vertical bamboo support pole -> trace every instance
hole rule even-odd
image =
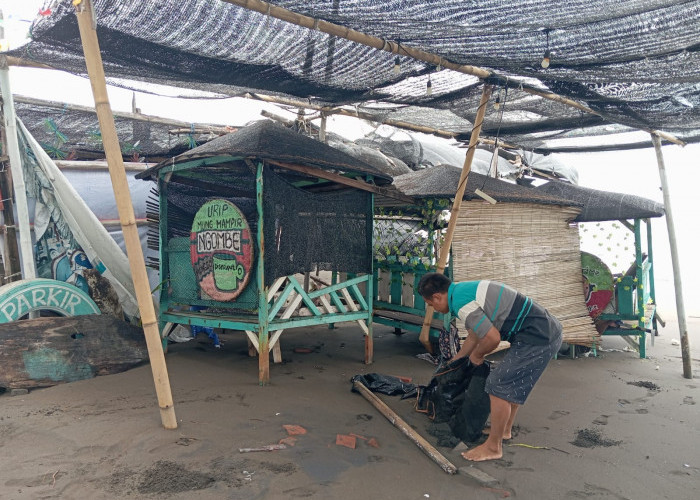
[[[6,135],[7,151],[9,158],[13,182],[15,205],[17,212],[17,224],[19,228],[19,246],[21,261],[22,279],[31,279],[36,277],[31,237],[26,191],[18,140],[16,115],[11,91],[7,61],[5,56],[0,56],[0,90],[3,100],[3,116]]]
[[[657,134],[651,134],[651,138],[655,149],[658,165],[663,195],[665,212],[671,253],[675,293],[681,348],[683,367],[683,376],[688,379],[692,379],[692,367],[690,353],[690,349],[684,303],[683,299],[681,275],[676,240],[675,228],[665,166],[661,146],[661,141]]]
[[[441,246],[437,267],[437,272],[442,273],[445,268],[458,218],[459,212],[466,187],[470,171],[483,122],[488,101],[492,91],[492,85],[485,84],[482,93],[470,139],[469,145],[452,208],[447,230],[444,242]],[[419,340],[429,352],[433,352],[429,339],[430,326],[432,321],[434,311],[433,307],[428,305],[426,308],[425,318],[420,333]]]
[[[258,224],[257,229],[258,251],[257,277],[258,293],[258,347],[259,369],[259,384],[264,385],[268,384],[270,379],[269,356],[269,340],[268,295],[268,291],[265,285],[265,274],[264,270],[265,254],[264,227],[264,216],[263,193],[264,187],[263,174],[264,164],[261,160],[257,165],[256,176],[256,189]]]
[[[106,82],[96,31],[93,8],[90,0],[83,0],[76,4],[76,14],[87,68],[90,80],[110,175],[115,196],[129,262],[149,355],[163,426],[167,429],[176,429],[177,425],[166,364],[146,270],[143,254],[137,229],[132,202],[115,125],[107,93]]]

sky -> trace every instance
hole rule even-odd
[[[700,205],[696,191],[700,185],[700,145],[685,146],[668,145],[663,148],[677,242],[685,308],[688,316],[700,317],[700,262],[694,250],[700,243],[700,224],[697,219]],[[614,152],[556,154],[556,158],[564,164],[575,167],[579,173],[579,184],[587,187],[637,195],[663,203],[657,160],[653,148]],[[261,109],[265,109],[290,118],[294,116],[273,105],[240,98],[212,99],[184,99],[136,92],[136,103],[142,113],[197,123],[208,123],[237,126],[259,118]],[[94,105],[88,79],[61,72],[12,67],[9,72],[13,94],[88,106]],[[655,273],[659,310],[667,317],[674,317],[676,313],[671,253],[665,217],[652,221],[654,241]],[[43,0],[0,0],[0,8],[4,15],[5,40],[0,45],[15,48],[25,41],[31,21],[43,6]],[[375,128],[371,124],[349,117],[330,117],[327,128],[352,140],[356,139]],[[131,111],[134,91],[110,86],[109,99],[113,110]],[[612,269],[614,263],[626,269],[627,264],[615,262],[625,258],[613,250],[609,255],[600,255]],[[180,95],[184,90],[151,85],[159,94]],[[597,244],[582,232],[584,248],[595,248]]]

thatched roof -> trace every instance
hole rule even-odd
[[[572,206],[581,206],[579,202],[543,192],[539,192],[531,188],[503,181],[474,172],[470,172],[464,197],[465,200],[482,199],[474,193],[477,188],[500,202],[514,202]],[[450,165],[440,165],[396,177],[393,185],[403,194],[417,198],[453,197],[457,191],[461,169]]]
[[[254,159],[271,160],[282,162],[316,167],[322,169],[373,175],[377,184],[385,184],[391,182],[392,178],[375,167],[316,140],[297,133],[277,123],[267,120],[262,120],[242,128],[235,132],[222,136],[168,160],[164,161],[136,176],[141,179],[154,177],[161,168],[198,159],[224,155]]]
[[[584,207],[575,222],[600,221],[657,217],[663,216],[665,212],[663,205],[648,199],[633,195],[596,190],[556,181],[551,181],[536,188],[539,193],[565,198],[576,202]]]

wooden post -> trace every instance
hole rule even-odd
[[[692,366],[689,341],[683,297],[680,267],[676,242],[675,226],[674,226],[671,202],[663,156],[661,148],[661,141],[658,135],[651,134],[651,138],[655,148],[663,194],[665,212],[670,246],[673,272],[675,293],[683,366],[683,376],[688,379],[692,379]]]
[[[488,101],[490,97],[492,89],[492,85],[484,85],[480,101],[470,139],[469,145],[452,208],[445,239],[440,249],[440,253],[437,266],[437,272],[442,273],[445,268],[458,218],[460,208],[466,187],[471,166],[475,154],[475,150],[483,122]],[[429,352],[432,352],[432,347],[429,340],[429,333],[434,311],[433,307],[428,305],[426,308],[426,312],[419,339]]]
[[[143,254],[136,224],[132,202],[115,125],[108,97],[104,72],[94,21],[94,11],[90,0],[75,0],[76,13],[87,69],[89,75],[104,147],[116,201],[129,262],[149,355],[163,426],[167,429],[173,429],[177,427],[167,368],[161,343],[160,333],[150,290]]]
[[[366,399],[396,427],[444,470],[449,474],[457,474],[457,468],[426,440],[421,436],[382,401],[358,380],[353,383],[353,388]]]
[[[258,347],[259,369],[259,384],[264,385],[268,384],[270,379],[269,358],[269,328],[268,305],[268,291],[265,285],[264,263],[265,259],[264,222],[264,209],[263,198],[264,182],[263,178],[264,164],[261,160],[257,165],[256,174],[256,190],[258,222],[257,229],[258,253],[257,257],[258,261],[257,265],[258,305]]]
[[[5,56],[0,56],[0,90],[3,100],[3,115],[7,148],[12,175],[14,192],[15,206],[17,213],[17,223],[19,230],[19,248],[21,260],[22,279],[34,279],[36,275],[26,193],[17,133],[17,124],[9,77],[9,70]]]

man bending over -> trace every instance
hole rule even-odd
[[[450,313],[464,323],[469,334],[454,360],[467,356],[474,365],[482,364],[486,355],[498,346],[501,340],[509,341],[511,346],[502,361],[492,368],[486,381],[485,390],[490,396],[491,425],[486,442],[462,454],[465,459],[475,461],[498,459],[502,457],[502,439],[511,439],[513,422],[519,406],[523,404],[547,365],[560,348],[562,341],[562,327],[559,321],[533,300],[502,283],[484,280],[452,283],[450,279],[440,273],[427,273],[420,280],[417,289],[426,302],[439,312]]]

